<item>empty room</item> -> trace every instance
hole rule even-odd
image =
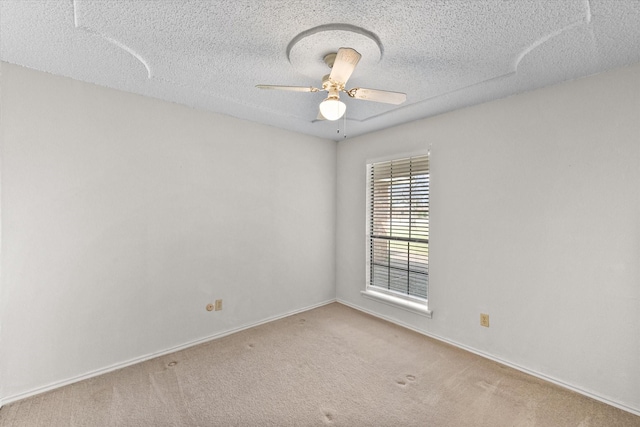
[[[640,2],[636,0],[268,1],[230,0],[102,1],[90,0],[0,0],[0,426],[640,426]]]

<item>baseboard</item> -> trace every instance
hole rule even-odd
[[[640,416],[640,409],[634,408],[598,395],[544,374],[516,364],[499,358],[487,353],[457,342],[416,328],[398,320],[372,311],[351,303],[338,298],[336,301],[341,304],[408,329],[423,335],[454,346],[509,367],[557,385],[606,404],[623,410],[635,415]]]
[[[68,385],[104,374],[136,364],[179,351],[220,338],[248,329],[267,323],[330,304],[336,302],[335,298],[309,306],[266,318],[256,322],[245,324],[241,326],[211,335],[160,351],[152,353],[115,364],[64,380],[55,382],[29,391],[6,397],[0,399],[0,408],[5,405],[40,394]]]

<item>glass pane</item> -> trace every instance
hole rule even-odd
[[[429,164],[427,155],[379,163],[370,166],[370,191],[371,201],[370,232],[372,236],[370,246],[371,267],[370,276],[370,285],[401,293],[427,299],[428,285],[429,195]]]

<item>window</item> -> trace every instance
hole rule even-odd
[[[395,299],[417,302],[426,308],[428,295],[429,215],[429,157],[426,155],[370,164],[368,168],[368,215],[368,248],[369,254],[367,291],[382,293]]]

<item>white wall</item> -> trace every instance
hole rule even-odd
[[[337,294],[338,300],[550,378],[640,414],[640,65],[626,68],[469,108],[341,142],[338,147],[337,244]],[[366,160],[426,149],[431,145],[431,187],[430,306],[435,314],[429,319],[363,298],[359,292],[365,288],[365,170]],[[490,313],[490,329],[479,326],[479,313]]]
[[[72,378],[334,299],[335,295],[335,143],[54,76],[2,63],[1,103],[2,121],[2,278],[0,293],[0,397],[6,402]],[[221,312],[206,312],[205,305],[220,297],[225,301]]]
[[[0,300],[0,398],[6,402],[56,383],[303,308],[337,297],[344,302],[553,379],[634,411],[640,411],[640,198],[640,65],[434,117],[339,143],[337,153],[337,196],[335,143],[57,77],[2,63],[0,106],[2,229]],[[423,150],[432,145],[431,320],[360,297],[365,277],[365,164],[368,159]],[[223,297],[224,311],[210,313],[204,310],[206,303]],[[491,315],[491,328],[479,327],[479,312]]]

